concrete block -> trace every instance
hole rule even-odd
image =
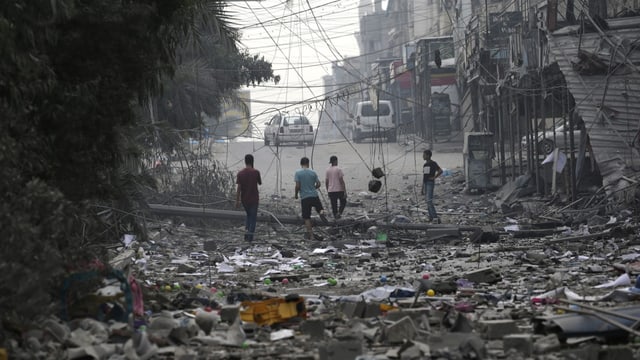
[[[401,343],[407,340],[413,340],[417,332],[416,328],[413,321],[410,317],[407,316],[392,324],[386,328],[386,340],[390,343]]]
[[[345,302],[341,304],[341,309],[344,315],[350,318],[359,318],[363,317],[365,311],[366,303],[361,301],[357,302]]]
[[[381,315],[380,304],[376,303],[367,303],[364,312],[364,317],[367,318],[379,316]]]
[[[240,310],[240,306],[230,305],[224,305],[221,309],[219,314],[220,318],[220,321],[225,323],[232,324],[239,315]]]
[[[408,316],[415,320],[420,319],[423,314],[429,316],[430,312],[429,308],[423,307],[424,308],[403,309],[391,311],[387,312],[385,319],[389,321],[397,321],[407,316]]]
[[[423,355],[418,347],[413,345],[403,350],[400,354],[400,359],[403,360],[412,360],[421,359]]]
[[[348,341],[331,341],[324,345],[319,347],[319,360],[352,360],[363,354],[362,353],[362,349],[363,347],[361,342],[357,340],[352,340]]]
[[[519,329],[516,324],[514,320],[503,319],[505,320],[483,320],[478,323],[479,327],[479,331],[485,339],[493,340],[498,339],[502,339],[505,335],[515,334],[519,333]]]
[[[533,334],[511,334],[503,337],[503,347],[505,352],[510,349],[514,349],[526,357],[533,355],[533,350],[534,338]]]
[[[492,268],[485,268],[481,269],[467,273],[463,276],[465,279],[470,281],[476,284],[484,283],[491,284],[501,281],[501,276],[496,269]]]
[[[243,322],[242,324],[242,328],[247,338],[252,338],[259,328],[258,324],[253,322]]]
[[[473,325],[472,325],[470,320],[462,313],[458,313],[455,321],[451,328],[451,332],[458,332],[469,333],[473,331]]]
[[[634,354],[630,346],[626,345],[617,345],[615,346],[604,346],[600,349],[599,354],[598,360],[621,360],[632,359],[634,358]]]
[[[550,334],[537,340],[534,344],[534,354],[543,354],[551,352],[556,351],[562,348],[562,345],[556,334]]]
[[[379,332],[380,328],[378,327],[374,327],[370,328],[367,328],[362,330],[362,334],[365,339],[371,342],[375,342]]]
[[[589,344],[585,347],[575,347],[564,349],[558,352],[559,358],[566,359],[593,360],[599,360],[599,355],[600,345],[594,344]]]
[[[412,340],[412,347],[418,349],[420,353],[420,357],[418,358],[430,358],[431,354],[431,350],[429,345],[426,343],[414,340],[413,342]],[[404,355],[404,352],[401,354]]]
[[[315,340],[324,338],[325,322],[321,320],[305,320],[300,326],[300,331],[304,334],[309,335],[311,339]]]
[[[476,335],[471,333],[465,333],[466,337],[461,338],[458,348],[464,359],[486,359],[488,354],[486,342],[480,338]]]
[[[449,349],[459,349],[464,354],[468,354],[472,352],[476,353],[481,350],[475,349],[478,347],[484,348],[485,341],[481,339],[475,333],[446,333],[432,332],[428,339],[428,345],[432,352],[445,351],[449,352]],[[476,359],[481,359],[481,357],[476,357]],[[471,359],[474,357],[466,357]]]

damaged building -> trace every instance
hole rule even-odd
[[[384,10],[379,0],[371,4],[363,3],[360,18],[361,32],[356,34],[362,55],[334,65],[334,76],[325,76],[326,94],[336,94],[323,113],[324,122],[346,130],[339,133],[348,134],[350,110],[354,102],[369,98],[367,88],[378,87],[382,99],[392,100],[396,109],[399,135],[420,137],[429,147],[438,142],[459,141],[468,133],[485,133],[492,138],[492,161],[486,170],[486,188],[498,188],[524,175],[530,177],[530,184],[537,195],[559,197],[565,201],[583,205],[590,200],[578,200],[595,194],[606,197],[603,207],[631,201],[635,198],[638,165],[640,97],[638,33],[640,22],[639,1],[577,1],[571,0],[521,1],[484,1],[463,0],[420,3],[398,0],[389,2]],[[440,112],[442,89],[446,89],[445,137],[437,130],[442,128]],[[362,85],[340,90],[337,84],[352,83],[356,76]],[[380,23],[391,29],[388,33],[370,31]],[[449,74],[453,82],[441,82]]]

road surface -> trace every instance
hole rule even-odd
[[[340,142],[316,144],[312,146],[265,146],[262,141],[215,143],[214,148],[214,158],[226,165],[234,173],[244,167],[244,155],[249,153],[254,155],[256,168],[261,171],[263,182],[261,193],[265,195],[284,195],[293,198],[295,184],[293,178],[295,171],[300,168],[300,158],[304,156],[310,158],[312,168],[317,172],[323,184],[322,189],[324,191],[324,176],[331,155],[338,156],[339,166],[344,170],[348,194],[368,191],[368,182],[372,179],[371,170],[378,167],[384,170],[387,177],[380,179],[389,191],[399,191],[411,186],[421,186],[422,161],[422,151],[427,148],[427,144],[413,144],[401,140],[397,143],[352,143],[344,141]],[[449,148],[435,145],[433,158],[444,169],[462,169],[463,163],[462,154],[458,151],[460,146]],[[438,152],[439,146],[443,152]]]

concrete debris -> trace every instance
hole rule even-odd
[[[502,319],[498,320],[483,320],[478,322],[478,329],[480,333],[482,333],[485,338],[491,340],[502,339],[504,336],[520,332],[519,331],[515,321],[506,319]]]
[[[416,336],[417,332],[415,325],[410,317],[406,316],[390,325],[385,329],[385,340],[391,344],[403,343],[406,340],[412,340]]]
[[[147,241],[129,238],[127,243],[111,250],[110,275],[90,272],[91,282],[81,276],[71,277],[68,299],[61,300],[67,317],[50,316],[33,329],[23,332],[19,341],[8,341],[5,349],[14,358],[67,359],[194,359],[198,358],[277,359],[493,359],[564,358],[566,354],[595,359],[628,359],[638,353],[637,337],[640,261],[638,230],[629,211],[592,217],[591,221],[574,221],[571,213],[549,205],[544,215],[532,216],[523,205],[530,195],[526,176],[501,190],[496,204],[488,194],[465,194],[455,174],[444,177],[440,190],[452,195],[438,204],[443,224],[426,223],[426,214],[414,204],[407,204],[401,191],[388,209],[381,209],[381,194],[355,194],[343,217],[315,230],[322,239],[304,240],[304,229],[291,208],[288,217],[278,217],[269,204],[260,204],[270,213],[258,224],[256,240],[247,243],[234,212],[220,212],[216,222],[201,226],[201,219],[186,218],[176,224],[161,218],[151,225]],[[87,288],[81,297],[78,288]]]

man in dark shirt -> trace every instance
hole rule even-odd
[[[423,183],[421,192],[425,197],[428,211],[429,221],[441,222],[438,216],[433,203],[433,198],[435,183],[435,179],[442,174],[442,170],[438,164],[431,159],[432,155],[432,150],[425,150],[423,153],[423,158],[425,162],[423,166]]]
[[[236,203],[236,207],[239,208],[241,202],[246,212],[246,219],[245,223],[246,231],[244,237],[245,241],[253,241],[256,226],[259,200],[259,196],[258,185],[261,185],[261,179],[260,172],[253,167],[254,163],[254,156],[248,153],[245,157],[245,168],[238,172],[236,182],[237,186]]]

